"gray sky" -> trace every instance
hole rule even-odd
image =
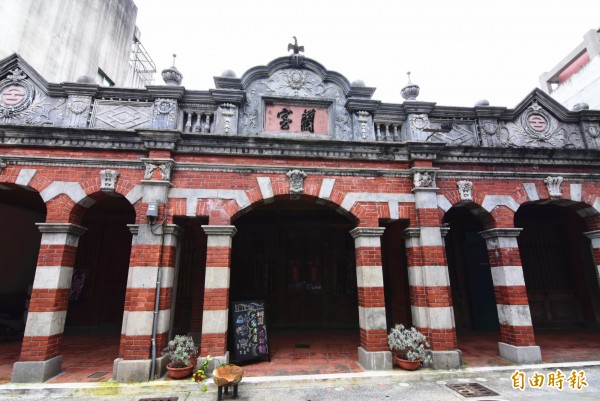
[[[172,64],[172,54],[177,53],[176,67],[184,74],[183,85],[188,89],[206,90],[214,87],[213,77],[226,69],[233,69],[238,77],[254,66],[267,64],[275,58],[286,55],[287,45],[295,35],[305,47],[305,55],[323,64],[327,69],[339,72],[351,81],[362,79],[368,86],[377,87],[374,98],[386,102],[401,103],[400,89],[407,83],[406,72],[411,71],[411,80],[422,88],[419,100],[435,102],[440,105],[471,106],[480,99],[488,99],[491,105],[513,107],[538,85],[538,75],[549,70],[579,44],[588,30],[600,28],[600,0],[462,0],[458,1],[446,0],[389,1],[377,0],[313,0],[295,1],[247,0],[207,1],[177,0],[135,0],[138,7],[137,24],[141,31],[141,40],[155,62],[159,72]],[[157,83],[163,81],[158,73]]]

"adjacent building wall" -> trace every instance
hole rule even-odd
[[[49,82],[59,82],[74,81],[83,74],[94,78],[99,85],[98,69],[102,70],[117,86],[126,87],[132,86],[132,81],[129,60],[134,36],[137,7],[132,0],[2,0],[0,4],[0,14],[2,21],[10,26],[0,37],[0,59],[8,56],[13,53],[17,53],[25,59]]]
[[[540,75],[540,84],[542,89],[569,109],[580,103],[586,103],[592,109],[600,109],[600,32],[596,30],[590,30],[584,36],[584,41],[579,45],[549,72]]]

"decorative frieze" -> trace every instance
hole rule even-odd
[[[117,170],[106,169],[100,171],[100,175],[101,185],[100,187],[102,191],[109,192],[113,192],[115,191],[117,179],[120,174]]]
[[[471,201],[473,200],[472,196],[472,192],[473,184],[471,181],[462,180],[457,182],[457,186],[459,191],[459,194],[461,201]]]
[[[563,181],[563,176],[549,176],[544,179],[544,183],[545,183],[551,198],[561,198],[562,194],[562,187],[561,185]]]
[[[303,188],[304,180],[307,175],[305,172],[295,169],[297,170],[292,170],[285,174],[289,178],[290,188],[291,199],[299,199],[302,194],[304,192]]]

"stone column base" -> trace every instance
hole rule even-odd
[[[229,362],[229,351],[225,351],[227,352],[224,355],[220,356],[210,356],[211,359],[208,365],[208,372],[210,375],[214,369],[215,368],[223,364],[228,364]],[[196,368],[199,368],[205,360],[207,358],[203,357],[198,357],[197,360]]]
[[[60,355],[45,361],[21,361],[14,363],[11,378],[11,382],[16,383],[41,383],[61,373],[62,356]]]
[[[115,359],[113,366],[113,372],[112,376],[113,380],[120,382],[144,382],[161,378],[165,374],[168,361],[166,357],[162,356],[156,359],[155,377],[150,380],[151,359],[139,360],[127,360],[120,358]]]
[[[520,364],[527,364],[542,363],[541,351],[539,346],[516,346],[501,342],[498,343],[499,349],[499,353],[501,357],[510,361]]]
[[[358,347],[358,363],[366,370],[387,370],[392,369],[392,355],[390,351],[382,351],[370,352],[361,347]]]
[[[456,349],[457,350],[443,351],[431,351],[432,361],[432,368],[437,370],[456,369],[461,368],[462,364],[462,354],[460,350]]]

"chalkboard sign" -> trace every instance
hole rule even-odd
[[[267,334],[265,303],[264,301],[241,301],[232,303],[232,342],[233,346],[231,351],[233,354],[231,359],[237,363],[248,362],[254,360],[270,359],[270,355]]]

